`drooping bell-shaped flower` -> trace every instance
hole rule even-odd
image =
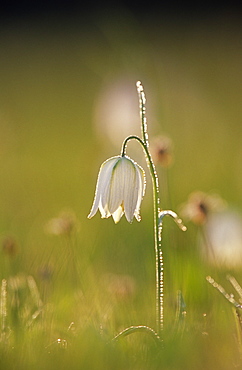
[[[140,166],[127,156],[116,156],[105,161],[101,166],[98,177],[94,201],[92,208],[88,217],[89,218],[93,217],[99,208],[102,218],[107,218],[111,216],[113,217],[115,223],[118,223],[124,213],[127,220],[131,223],[134,217],[140,222],[140,205],[145,192],[145,175],[144,171]]]

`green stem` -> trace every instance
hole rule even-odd
[[[153,191],[154,220],[154,241],[155,247],[156,269],[156,318],[157,332],[159,336],[163,328],[163,297],[164,293],[163,272],[163,255],[161,245],[161,230],[159,217],[160,213],[159,185],[157,173],[151,155],[149,151],[149,146],[147,128],[146,118],[145,113],[145,104],[146,100],[143,88],[140,82],[137,82],[137,89],[139,97],[140,107],[140,115],[141,125],[142,139],[137,136],[130,136],[125,139],[123,143],[121,152],[121,156],[124,156],[126,152],[126,147],[128,142],[133,139],[137,140],[142,146],[144,151],[147,163],[150,173],[152,181]]]
[[[121,151],[121,155],[123,158],[126,154],[126,149],[127,145],[130,140],[136,140],[140,143],[144,150],[145,151],[146,151],[146,147],[143,141],[138,136],[132,135],[130,136],[128,136],[124,141],[122,145]]]
[[[133,326],[126,329],[117,335],[114,339],[117,339],[122,336],[125,336],[137,331],[145,331],[150,333],[154,333],[160,339],[163,328],[163,323],[164,319],[163,310],[164,285],[163,276],[163,264],[162,241],[162,233],[163,219],[166,215],[172,217],[181,230],[185,231],[186,229],[181,220],[174,211],[168,210],[161,211],[160,207],[159,188],[159,182],[155,166],[149,151],[149,147],[145,109],[145,104],[146,100],[143,87],[139,81],[136,83],[139,97],[140,109],[140,117],[142,138],[132,135],[126,138],[123,143],[121,151],[121,155],[123,158],[126,154],[126,148],[129,141],[134,139],[140,143],[144,151],[147,163],[152,180],[153,190],[154,221],[154,241],[155,247],[156,269],[156,323],[157,329],[156,334],[152,329],[143,326],[133,327]]]
[[[143,332],[149,334],[154,339],[157,344],[160,344],[161,341],[159,337],[155,331],[149,327],[145,326],[133,326],[126,328],[113,338],[113,341],[120,339],[122,337],[124,337],[137,332]]]
[[[136,85],[139,97],[140,109],[140,116],[142,137],[145,147],[146,158],[148,166],[152,180],[153,192],[154,221],[154,240],[155,248],[156,270],[156,318],[157,332],[159,336],[163,328],[163,323],[164,319],[163,310],[164,284],[163,267],[163,255],[161,245],[161,232],[159,219],[160,209],[159,186],[159,182],[155,166],[152,159],[151,155],[149,151],[149,145],[148,138],[146,117],[145,113],[146,109],[145,106],[146,100],[142,84],[139,80]]]

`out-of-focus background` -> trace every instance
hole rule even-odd
[[[124,219],[116,226],[111,219],[101,221],[99,214],[91,220],[87,219],[93,199],[98,171],[102,161],[119,154],[122,142],[127,135],[139,133],[139,106],[135,81],[141,80],[146,91],[148,128],[151,141],[158,136],[167,136],[172,142],[172,165],[167,168],[157,165],[161,188],[161,206],[178,211],[194,190],[219,194],[233,211],[242,212],[241,186],[242,182],[242,163],[241,88],[242,84],[241,13],[233,3],[184,5],[174,2],[167,2],[156,7],[153,3],[119,3],[115,4],[66,2],[18,2],[6,1],[1,4],[0,26],[0,234],[3,252],[1,258],[0,279],[26,274],[33,276],[39,287],[42,296],[51,301],[51,288],[59,308],[58,318],[63,325],[80,318],[73,301],[65,302],[63,291],[69,292],[74,268],[78,269],[82,282],[81,291],[106,290],[103,296],[106,303],[112,289],[119,295],[135,296],[134,300],[119,308],[120,319],[115,318],[114,333],[125,320],[131,325],[133,320],[154,322],[154,262],[152,220],[152,197],[150,179],[147,183],[147,193],[141,208],[142,222],[129,225]],[[164,234],[167,283],[172,297],[165,301],[172,306],[177,289],[181,289],[189,304],[199,312],[210,307],[214,291],[206,285],[205,275],[214,271],[198,258],[196,228],[191,223],[186,234],[181,234],[169,220]],[[68,253],[69,240],[52,234],[61,234],[50,221],[64,215],[77,229],[73,259]],[[109,318],[104,315],[103,300],[99,297],[90,314],[98,323],[102,317],[104,327]],[[142,152],[137,143],[129,143],[128,154],[147,170]],[[170,321],[174,319],[173,308]]]

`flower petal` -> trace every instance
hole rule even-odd
[[[126,173],[124,189],[123,193],[124,207],[125,215],[127,220],[131,223],[133,219],[137,201],[138,197],[137,177],[136,164],[130,159],[129,158],[127,163],[126,161]]]
[[[99,208],[101,213],[101,209],[106,214],[101,217],[105,217],[105,218],[109,217],[112,213],[110,209],[109,201],[110,197],[111,187],[114,170],[115,170],[116,166],[120,159],[120,156],[119,156],[109,159],[112,160],[109,167],[107,177],[105,183],[103,183],[101,188],[100,189],[101,193],[100,198]]]
[[[138,196],[135,210],[134,214],[137,220],[138,221],[142,220],[141,219],[139,212],[140,212],[140,208],[143,197],[145,193],[146,181],[145,174],[144,170],[140,166],[136,164],[137,175],[138,187]]]
[[[123,213],[124,215],[123,206],[119,206],[118,208],[112,215],[113,218],[115,223],[118,223],[123,215]]]
[[[110,183],[110,189],[108,201],[108,207],[111,214],[113,214],[119,207],[123,202],[123,189],[125,181],[124,177],[123,168],[123,158],[120,158],[113,169],[112,178],[111,176]]]
[[[115,223],[118,223],[124,213],[126,218],[130,224],[133,220],[134,215],[139,222],[140,216],[139,214],[141,202],[145,191],[145,174],[143,169],[127,156],[117,156],[109,159],[102,164],[99,172],[94,200],[92,208],[88,217],[89,218],[93,217],[99,208],[102,218],[106,218],[112,215]]]
[[[90,212],[88,216],[88,218],[90,218],[94,216],[99,208],[102,217],[108,217],[111,215],[107,207],[107,202],[110,184],[110,179],[112,175],[112,170],[118,160],[119,160],[120,156],[116,156],[118,157],[113,157],[105,161],[101,166],[99,172],[96,188],[94,200],[91,211]]]

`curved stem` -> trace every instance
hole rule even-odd
[[[160,344],[161,341],[160,338],[154,330],[149,327],[140,325],[142,326],[132,326],[127,328],[122,331],[117,335],[113,338],[113,341],[117,340],[128,335],[138,332],[143,332],[149,334],[154,339],[157,344]]]
[[[162,226],[163,218],[168,215],[169,216],[173,218],[175,222],[182,231],[186,231],[187,229],[187,228],[183,223],[182,219],[179,218],[177,214],[173,211],[169,210],[163,210],[165,211],[160,211],[159,216],[159,225],[162,230]]]
[[[123,158],[126,154],[126,149],[127,145],[130,140],[136,140],[140,143],[144,150],[144,152],[146,148],[144,143],[141,138],[135,135],[131,135],[127,137],[124,141],[122,145],[121,151],[121,155]]]
[[[144,151],[151,178],[152,179],[153,193],[154,221],[154,240],[155,248],[156,270],[156,319],[157,333],[159,338],[163,329],[163,323],[164,319],[163,310],[164,285],[163,266],[162,237],[162,223],[163,217],[167,215],[171,216],[180,228],[185,232],[186,228],[182,223],[182,220],[178,217],[176,213],[172,211],[161,211],[160,207],[159,188],[159,182],[155,166],[152,159],[149,149],[147,126],[145,111],[146,111],[145,106],[146,100],[142,84],[139,80],[136,85],[139,97],[140,109],[140,115],[142,139],[140,137],[133,135],[126,138],[123,143],[121,151],[121,156],[125,156],[128,142],[133,139],[138,141],[141,145]],[[126,331],[130,333],[130,330]]]
[[[133,139],[137,140],[142,146],[144,151],[147,163],[150,173],[152,179],[153,193],[154,217],[154,240],[155,246],[156,268],[156,320],[157,330],[158,336],[163,328],[163,286],[164,288],[163,279],[163,256],[161,246],[161,234],[159,226],[160,201],[159,196],[159,182],[154,163],[153,163],[151,155],[149,151],[149,146],[147,128],[146,118],[145,113],[145,104],[146,100],[144,92],[143,87],[140,82],[137,82],[137,89],[139,97],[140,109],[141,131],[142,135],[142,139],[137,136],[130,136],[125,139],[122,146],[121,155],[124,156],[126,152],[126,147],[128,142]]]
[[[154,215],[154,240],[155,246],[156,268],[156,320],[157,332],[159,336],[163,328],[163,292],[164,288],[163,277],[163,256],[161,246],[161,233],[162,227],[160,227],[160,210],[159,187],[159,183],[157,173],[148,148],[148,137],[146,129],[146,123],[143,106],[145,102],[143,93],[139,98],[142,98],[141,113],[141,120],[142,132],[143,140],[137,136],[132,135],[126,138],[123,143],[121,151],[121,156],[125,156],[126,150],[127,145],[130,140],[137,140],[141,145],[144,151],[147,163],[150,173],[152,179],[153,191]]]
[[[142,84],[139,80],[136,85],[139,97],[140,107],[140,114],[142,137],[146,147],[146,158],[152,179],[153,191],[154,215],[154,241],[155,247],[156,269],[156,318],[157,332],[159,336],[163,328],[163,298],[164,294],[163,265],[163,254],[161,246],[161,232],[159,220],[160,209],[159,186],[159,182],[155,166],[152,159],[151,155],[149,151],[148,135],[147,130],[147,123],[145,113],[146,110],[145,107],[146,100]]]

